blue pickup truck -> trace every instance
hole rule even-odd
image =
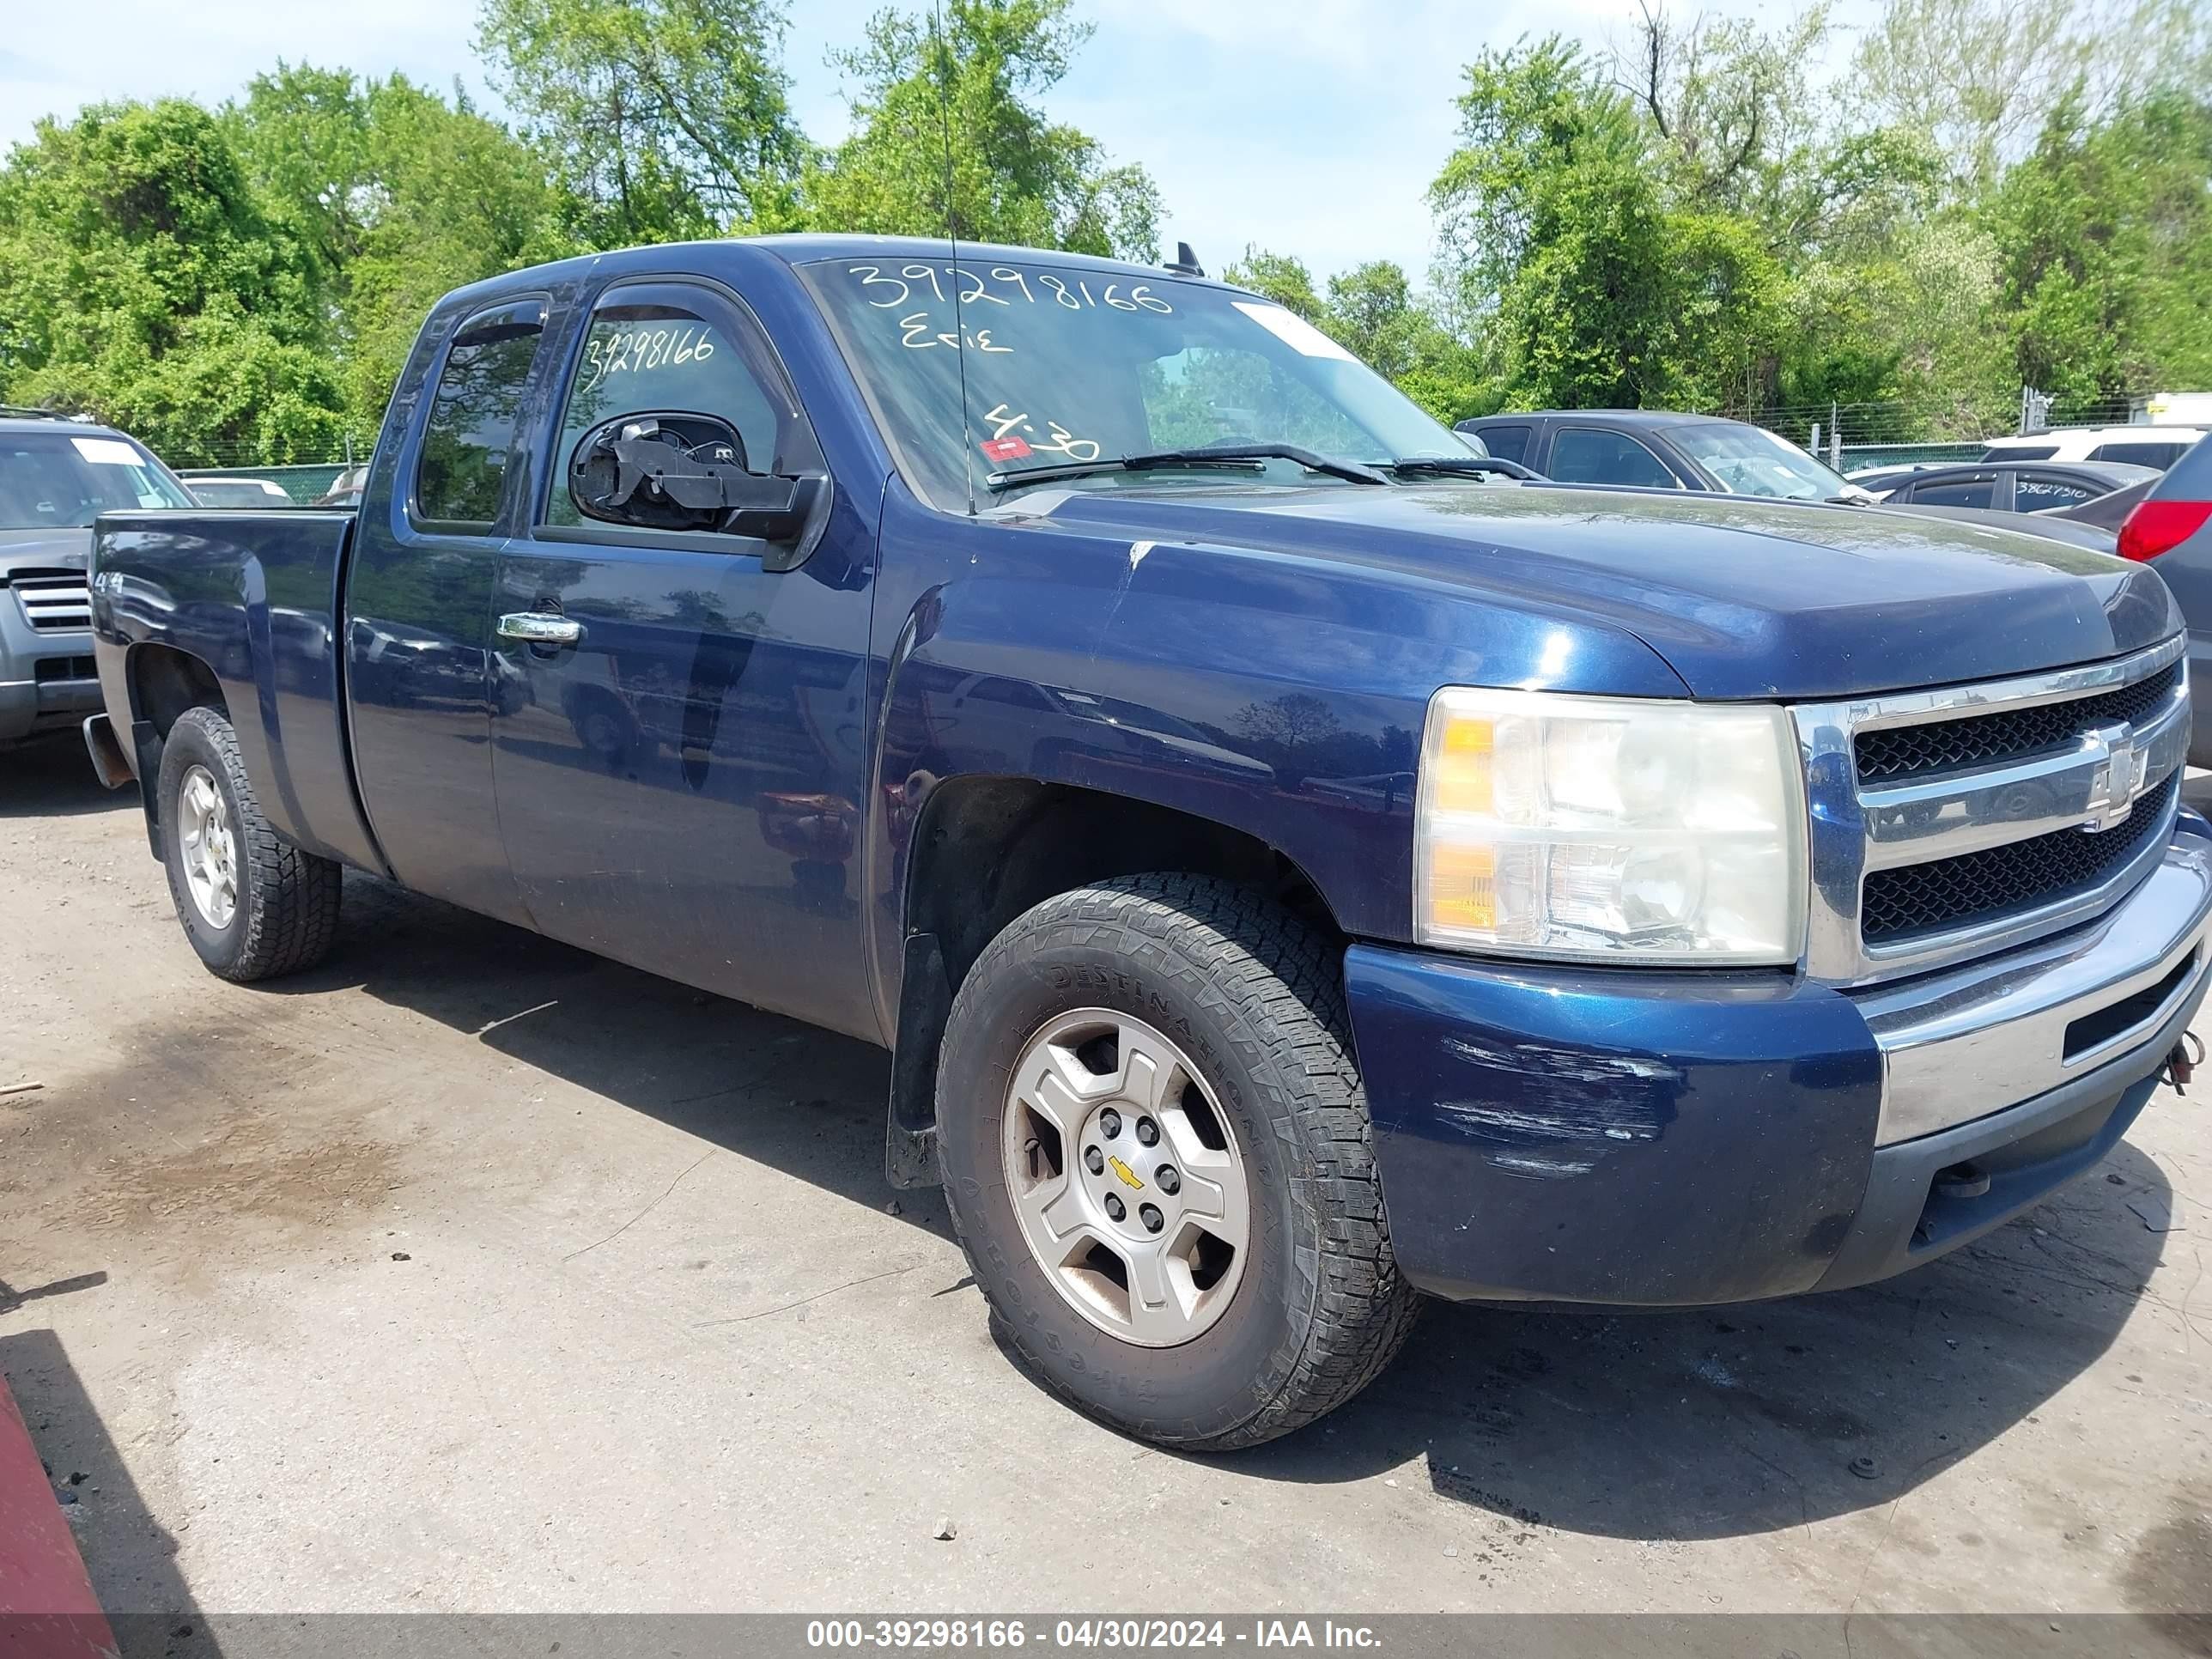
[[[943,1184],[977,1282],[1019,1353],[1069,1401],[1139,1437],[1184,1448],[1248,1446],[1306,1423],[1357,1393],[1406,1339],[1420,1297],[1701,1305],[1862,1284],[1923,1263],[2014,1217],[2106,1153],[2171,1072],[2205,988],[2212,829],[2177,799],[2190,714],[2181,617],[2151,568],[2009,532],[1874,509],[1553,486],[1472,453],[1332,341],[1265,299],[1194,274],[1011,248],[817,235],[641,249],[511,273],[441,302],[398,384],[357,512],[113,512],[99,519],[90,586],[106,713],[86,732],[104,778],[137,782],[185,932],[209,969],[245,981],[307,968],[337,943],[345,866],[675,979],[888,1048],[890,1179]]]

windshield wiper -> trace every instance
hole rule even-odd
[[[1382,464],[1389,470],[1401,472],[1477,473],[1496,473],[1518,480],[1544,481],[1544,476],[1521,464],[1497,457],[1469,455],[1462,456],[1430,457],[1401,457]]]
[[[994,493],[1020,484],[1077,477],[1115,471],[1143,471],[1176,467],[1233,466],[1242,469],[1268,459],[1288,459],[1306,469],[1354,483],[1382,485],[1389,482],[1381,471],[1358,463],[1332,459],[1301,447],[1285,443],[1258,443],[1188,448],[1019,469],[988,475],[984,483]]]

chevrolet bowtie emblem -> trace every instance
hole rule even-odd
[[[1109,1156],[1108,1161],[1113,1171],[1122,1182],[1133,1189],[1141,1189],[1145,1183],[1125,1162],[1117,1156]]]
[[[2123,723],[2096,727],[2083,735],[2082,744],[2096,763],[2091,775],[2087,809],[2090,815],[2081,827],[2092,833],[2107,830],[2129,817],[2136,795],[2141,792],[2149,757],[2148,752],[2136,747],[2132,726]]]

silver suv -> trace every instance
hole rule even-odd
[[[86,571],[94,517],[112,507],[191,507],[194,499],[162,464],[133,440],[112,429],[45,415],[0,417],[0,749],[50,732],[73,730],[104,706],[94,665]]]

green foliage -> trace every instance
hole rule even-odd
[[[458,90],[451,103],[396,75],[385,81],[359,81],[349,73],[283,65],[252,81],[245,99],[225,111],[226,126],[271,213],[294,226],[328,271],[336,306],[329,332],[351,424],[364,434],[373,428],[423,316],[444,292],[484,276],[576,251],[566,222],[576,216],[573,204],[549,183],[538,159],[503,126],[477,112]]]
[[[1072,128],[1050,122],[1036,100],[1060,80],[1091,27],[1072,18],[1073,0],[946,0],[940,13],[883,10],[871,20],[862,46],[833,54],[833,62],[855,83],[849,97],[854,133],[809,170],[805,189],[809,222],[819,228],[928,235],[1055,248],[1149,261],[1157,258],[1158,191],[1141,167],[1109,165],[1096,142]]]
[[[2155,386],[2212,384],[2212,96],[2161,91],[2092,125],[2070,98],[2051,113],[2032,155],[2008,172],[1984,215],[2000,251],[2002,294],[2019,375],[2063,400],[2106,400]]]
[[[775,0],[483,0],[477,44],[496,84],[549,158],[553,175],[574,204],[576,235],[592,247],[791,228],[796,220],[796,187],[809,149],[790,112],[781,55],[786,15]]]
[[[1308,322],[1323,325],[1323,307],[1309,270],[1302,259],[1249,246],[1241,261],[1233,262],[1224,270],[1222,279],[1259,294],[1285,307]]]
[[[2203,0],[1885,0],[1838,78],[1817,69],[1838,37],[1822,0],[1784,15],[1679,17],[1656,2],[1621,46],[1598,57],[1558,36],[1483,52],[1467,66],[1457,142],[1431,185],[1440,257],[1424,283],[1382,260],[1318,279],[1298,257],[1250,246],[1225,274],[1330,332],[1443,421],[1510,406],[1649,404],[1764,413],[1793,433],[1838,404],[1853,435],[1881,410],[1883,438],[1954,436],[2001,428],[2025,380],[2075,405],[2212,380],[2212,11]],[[41,125],[0,167],[0,399],[81,407],[131,427],[179,464],[324,459],[373,432],[422,316],[443,292],[497,272],[598,247],[808,227],[959,237],[1154,259],[1162,206],[1152,178],[1049,115],[1047,104],[1091,31],[1071,0],[902,0],[831,60],[846,76],[851,135],[828,149],[811,144],[792,114],[782,58],[787,0],[480,0],[478,48],[518,126],[406,80],[279,63],[213,113],[184,101],[96,106]],[[1157,428],[1220,437],[1192,389],[1250,373],[1221,352],[1188,362],[1147,392]],[[1261,410],[1265,386],[1226,400]]]
[[[216,445],[236,447],[258,458],[285,459],[336,430],[337,387],[327,358],[318,349],[324,325],[326,272],[310,248],[264,207],[216,118],[187,101],[89,107],[67,125],[45,120],[0,173],[1,400],[79,408],[138,430],[170,456],[206,453]]]
[[[1463,306],[1480,324],[1489,366],[1504,402],[1519,406],[1704,406],[1747,400],[1775,338],[1780,270],[1747,216],[1697,203],[1721,188],[1711,167],[1686,169],[1693,188],[1667,188],[1663,134],[1577,46],[1555,36],[1531,46],[1483,54],[1468,70],[1468,90],[1459,98],[1462,141],[1431,187]]]

